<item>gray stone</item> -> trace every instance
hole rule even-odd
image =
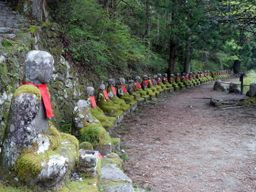
[[[115,165],[113,164],[108,164],[104,166],[103,165],[101,172],[101,179],[115,181],[120,181],[125,182],[132,183],[132,180],[125,174],[124,173],[122,170]]]
[[[230,82],[229,89],[229,93],[231,93],[240,94],[241,92],[240,85],[239,84],[231,83]]]
[[[6,57],[4,55],[0,55],[0,64],[3,63],[7,62],[6,61]]]
[[[83,128],[85,125],[86,124],[96,124],[100,122],[91,114],[90,109],[90,102],[86,100],[79,100],[76,104],[75,108],[74,109],[74,119],[75,127],[79,129]]]
[[[107,164],[102,167],[101,178],[102,185],[105,192],[134,192],[134,189],[132,184],[132,180],[126,175],[125,175],[123,171],[115,165],[113,164]]]
[[[104,192],[134,192],[134,189],[131,183],[113,183],[109,185],[105,185],[104,188]]]
[[[14,31],[14,29],[9,27],[0,27],[0,34],[11,33],[15,32]]]
[[[250,84],[250,86],[249,90],[246,94],[247,96],[252,97],[256,96],[256,84],[254,83],[252,84]]]
[[[228,85],[224,84],[221,80],[217,80],[214,85],[213,90],[217,91],[221,91],[226,92],[228,89]]]
[[[93,151],[81,149],[79,151],[80,154],[79,159],[79,172],[82,173],[86,174],[86,176],[93,177],[97,176],[97,168],[100,157],[100,153],[97,151]]]
[[[78,158],[78,152],[76,144],[74,144],[75,138],[71,142],[71,138],[62,138],[60,134],[51,135],[49,128],[49,122],[45,115],[45,108],[43,104],[39,90],[35,87],[22,86],[16,91],[12,100],[10,111],[10,118],[3,143],[2,152],[2,160],[1,165],[6,173],[12,172],[14,167],[19,164],[19,160],[25,158],[23,154],[26,154],[35,156],[46,153],[47,151],[52,150],[52,154],[44,155],[48,158],[41,159],[41,171],[36,175],[24,177],[18,174],[19,180],[24,181],[29,185],[38,185],[42,187],[54,187],[59,184],[75,165],[75,163]],[[25,80],[34,84],[39,84],[48,83],[52,76],[54,61],[52,55],[44,51],[30,51],[27,55],[25,63]],[[27,158],[26,161],[28,167],[32,167],[35,166],[32,158]],[[52,137],[56,137],[56,142],[54,147],[59,149],[55,151],[51,148],[52,142]],[[15,175],[20,171],[15,169]],[[51,128],[56,130],[52,124]],[[18,166],[20,169],[24,168],[24,164],[21,168]]]
[[[51,80],[53,72],[53,68],[54,60],[52,55],[45,51],[41,51],[33,50],[35,51],[30,51],[27,55],[25,62],[25,74],[26,81],[35,83],[36,84],[49,83],[50,79]]]

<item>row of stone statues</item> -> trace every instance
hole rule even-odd
[[[131,110],[135,110],[138,103],[155,97],[164,91],[171,91],[198,85],[201,83],[211,80],[216,77],[225,77],[228,73],[224,71],[216,73],[203,72],[184,74],[172,74],[168,79],[167,74],[159,74],[152,77],[152,78],[145,74],[142,79],[137,75],[134,80],[130,79],[127,84],[124,78],[115,79],[108,79],[107,86],[103,83],[100,85],[96,98],[94,87],[86,87],[87,99],[78,101],[74,109],[74,121],[75,125],[72,131],[73,135],[59,132],[57,128],[49,120],[54,117],[49,91],[47,85],[51,79],[54,66],[54,59],[48,52],[35,50],[28,53],[25,62],[25,81],[14,93],[11,105],[8,126],[6,129],[2,147],[0,160],[1,164],[1,169],[7,178],[17,178],[18,181],[25,183],[30,186],[37,186],[41,188],[51,188],[58,187],[65,179],[69,177],[72,170],[88,167],[82,163],[86,161],[85,150],[98,150],[104,155],[109,153],[114,149],[119,147],[120,140],[117,138],[111,138],[107,130],[115,126],[120,123],[124,115]]]

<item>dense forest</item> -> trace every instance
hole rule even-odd
[[[60,0],[58,1],[49,1],[49,5],[52,9],[52,15],[55,20],[63,26],[63,42],[65,46],[65,55],[71,58],[73,62],[80,65],[93,72],[103,79],[109,74],[117,72],[132,75],[144,71],[151,73],[160,72],[186,72],[202,70],[211,70],[228,69],[232,68],[234,62],[241,63],[242,70],[249,69],[255,67],[256,55],[255,27],[256,21],[256,2],[252,0],[140,0]]]

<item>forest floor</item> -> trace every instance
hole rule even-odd
[[[131,177],[135,184],[149,191],[156,192],[256,192],[256,107],[243,108],[221,109],[213,107],[209,105],[209,97],[236,98],[242,97],[238,95],[232,95],[221,92],[212,91],[213,84],[209,83],[201,86],[162,96],[155,101],[142,107],[135,113],[126,118],[122,126],[114,131],[114,134],[121,137],[123,146],[128,155],[128,160],[125,164],[124,168],[129,177]]]

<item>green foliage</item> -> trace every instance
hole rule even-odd
[[[87,67],[92,69],[101,79],[107,78],[109,72],[112,73],[116,71],[122,71],[127,74],[129,69],[136,69],[156,71],[164,67],[166,62],[145,46],[141,40],[132,35],[131,35],[129,27],[124,24],[120,19],[113,17],[106,11],[94,0],[72,0],[70,1],[62,1],[59,3],[59,7],[56,18],[63,22],[64,30],[68,43],[66,51],[72,53],[72,57],[75,62],[81,63]]]

